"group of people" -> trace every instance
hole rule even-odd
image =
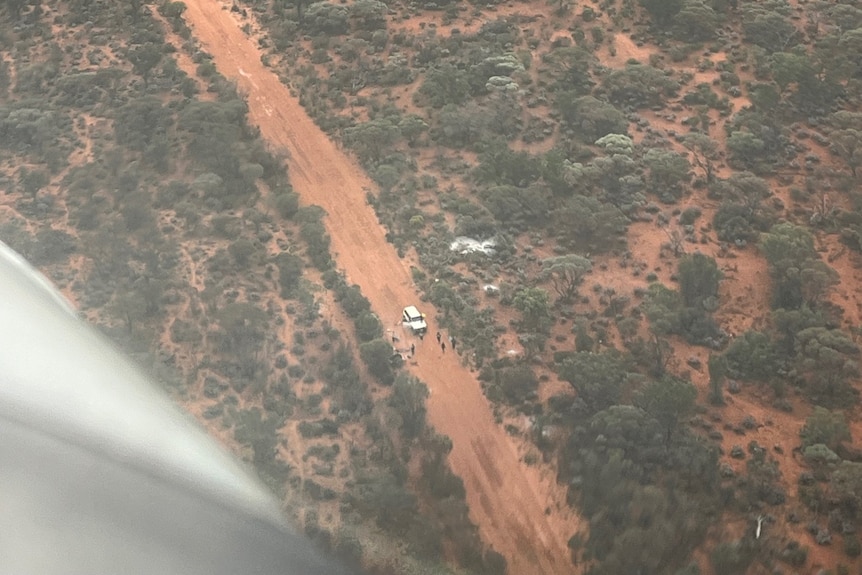
[[[442,340],[442,334],[438,331],[436,335],[437,342],[441,345],[441,349],[444,354],[446,350],[446,342]],[[456,340],[453,335],[448,337],[452,349],[454,352],[456,345]]]
[[[436,332],[436,340],[441,347],[441,351],[445,354],[447,345],[440,331]],[[457,342],[455,337],[450,335],[448,338],[452,351],[456,349]],[[416,348],[415,343],[411,343],[410,348],[410,358],[414,357]],[[393,330],[392,336],[393,346],[398,339],[394,331]],[[424,340],[424,333],[419,333],[420,340]]]

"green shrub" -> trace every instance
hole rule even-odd
[[[527,400],[534,399],[538,388],[538,380],[532,369],[527,365],[516,365],[504,367],[495,370],[494,381],[494,385],[501,395],[503,400],[510,405],[518,405]]]
[[[349,19],[350,13],[347,7],[327,2],[316,2],[309,5],[305,11],[304,20],[304,25],[307,32],[311,34],[316,34],[330,36],[337,36],[347,33],[349,28]]]
[[[718,544],[710,554],[710,561],[716,575],[738,575],[745,572],[753,557],[751,550],[745,548],[739,540],[732,542],[723,542]]]
[[[292,191],[290,191],[276,195],[275,202],[276,208],[281,216],[288,219],[294,218],[299,209],[299,198],[298,194]]]
[[[370,312],[365,312],[356,319],[355,324],[357,337],[362,341],[365,342],[382,337],[383,333],[382,324],[374,313]]]
[[[383,385],[390,385],[394,382],[395,376],[393,371],[391,362],[393,357],[394,351],[390,343],[381,339],[378,339],[360,344],[360,355],[362,359],[368,367],[371,374],[375,376]]]
[[[702,214],[702,210],[698,207],[694,206],[686,209],[681,213],[679,217],[679,221],[681,225],[693,225]]]
[[[858,537],[854,534],[850,534],[843,537],[844,554],[854,558],[862,554],[862,546]]]
[[[325,418],[314,421],[304,421],[300,422],[297,429],[302,437],[306,439],[313,438],[317,438],[326,435],[336,436],[339,435],[339,424],[334,420]]]

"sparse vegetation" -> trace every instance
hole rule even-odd
[[[857,274],[862,250],[860,203],[862,11],[848,3],[622,0],[590,5],[405,3],[238,0],[232,8],[262,52],[264,62],[284,79],[317,124],[359,160],[376,185],[366,195],[397,252],[414,266],[413,281],[436,309],[435,324],[458,339],[459,360],[479,370],[482,388],[513,442],[529,441],[531,466],[554,460],[569,500],[588,526],[568,541],[572,558],[589,573],[736,573],[781,561],[802,570],[813,554],[858,569],[861,474],[851,429],[859,387]],[[467,514],[468,488],[447,465],[453,442],[426,425],[428,388],[401,365],[414,358],[354,276],[344,272],[332,247],[333,223],[292,188],[283,165],[250,124],[250,106],[191,35],[182,2],[95,3],[65,0],[50,6],[17,0],[0,7],[5,53],[0,59],[0,168],[3,187],[1,236],[74,297],[87,316],[230,442],[284,499],[310,537],[352,563],[395,566],[394,559],[435,564],[443,557],[473,573],[505,573],[512,549],[489,549]],[[797,519],[759,524],[769,535],[750,537],[753,509],[757,515]],[[398,540],[402,552],[372,543],[379,533]],[[475,241],[483,250],[452,248],[460,235]],[[842,545],[819,547],[840,532]]]

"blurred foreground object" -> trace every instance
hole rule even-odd
[[[274,497],[94,330],[78,320],[71,305],[19,255],[0,241],[0,572],[19,575],[182,574],[227,574],[334,575],[346,572],[321,558],[309,542],[287,526]]]

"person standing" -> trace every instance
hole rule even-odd
[[[454,336],[451,336],[450,338],[451,348],[453,352],[455,351],[456,347],[456,340]]]
[[[445,354],[446,345],[445,342],[441,342],[441,348],[443,353]]]
[[[440,332],[438,331],[436,334],[436,338],[439,344],[440,342],[441,344],[441,339],[442,337]]]
[[[411,352],[411,356],[412,358],[415,354],[415,343],[411,343],[410,352]]]

